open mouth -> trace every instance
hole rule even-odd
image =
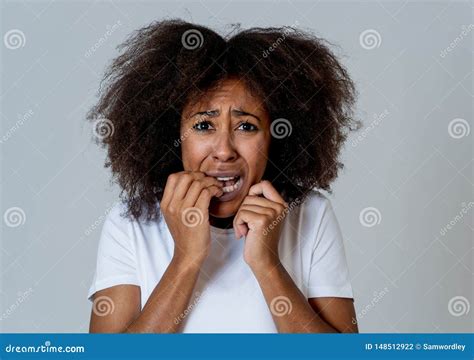
[[[233,200],[238,197],[243,187],[245,176],[239,171],[233,171],[219,172],[206,172],[206,175],[216,178],[222,185],[222,189],[224,194],[219,197],[216,197],[216,200],[220,202]]]
[[[223,187],[222,189],[224,193],[230,193],[238,189],[240,186],[242,182],[241,177],[237,175],[237,176],[220,177],[216,177],[217,180],[222,183]]]

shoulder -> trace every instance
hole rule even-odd
[[[312,190],[303,201],[290,203],[288,207],[289,215],[287,220],[292,225],[289,227],[297,229],[299,234],[303,234],[311,238],[316,239],[320,238],[325,233],[332,233],[339,231],[339,228],[331,202],[328,197],[319,191],[315,190]]]
[[[133,222],[133,220],[126,216],[127,208],[124,202],[120,200],[115,202],[106,209],[106,213],[105,222],[107,223],[111,222],[117,225],[125,226]]]
[[[128,214],[128,207],[126,203],[122,200],[118,200],[105,209],[105,221],[124,227],[131,226],[145,226],[149,225],[150,221],[147,221],[143,215],[139,220]],[[156,205],[159,211],[159,204]],[[143,207],[144,212],[146,207]]]
[[[296,217],[300,218],[299,221],[301,221],[301,217],[306,218],[313,223],[319,223],[327,212],[332,212],[332,206],[330,200],[324,194],[317,190],[311,190],[303,201],[295,201],[289,204],[288,208],[290,213],[295,212]]]
[[[327,196],[317,190],[311,190],[301,205],[305,210],[309,210],[313,211],[320,210],[325,210],[326,208],[331,206],[331,203]]]

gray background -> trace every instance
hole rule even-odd
[[[472,56],[473,10],[471,2],[361,2],[292,2],[263,1],[123,2],[82,2],[41,1],[3,2],[1,12],[1,206],[1,288],[0,326],[2,332],[87,332],[91,306],[85,297],[95,268],[97,245],[104,214],[117,198],[118,188],[109,184],[110,173],[103,168],[105,153],[92,142],[91,128],[84,120],[86,111],[94,102],[105,65],[117,54],[115,47],[133,30],[163,17],[179,17],[227,32],[231,23],[241,23],[243,28],[254,26],[294,25],[313,32],[339,46],[334,48],[356,81],[360,94],[356,112],[366,126],[349,139],[343,154],[346,167],[335,184],[331,199],[343,231],[361,332],[472,332],[472,278],[473,264],[472,229],[472,93]],[[8,49],[4,37],[10,29],[20,29],[25,37],[19,49]],[[359,36],[371,28],[381,36],[373,48]],[[376,208],[375,225],[369,213],[364,221],[365,208]],[[11,214],[16,206],[21,209],[19,218]]]

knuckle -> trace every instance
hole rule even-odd
[[[176,206],[170,204],[167,208],[167,212],[170,214],[174,214],[172,215],[176,214],[178,209],[177,210]]]
[[[169,175],[167,179],[167,184],[173,183],[176,179],[177,178],[177,174],[173,173]]]
[[[188,181],[193,179],[193,177],[190,173],[186,173],[182,175],[182,179],[185,180],[187,180]]]

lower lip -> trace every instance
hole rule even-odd
[[[224,201],[228,201],[232,200],[238,196],[243,186],[243,179],[241,176],[235,185],[234,183],[235,188],[233,191],[229,192],[225,192],[222,196],[218,197],[216,197],[217,200],[222,202]]]

